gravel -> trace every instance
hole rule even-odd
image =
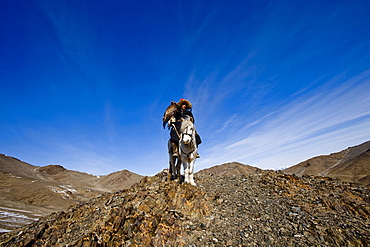
[[[162,172],[153,177],[146,177],[130,189],[106,194],[66,211],[47,216],[32,224],[14,231],[0,235],[1,246],[176,246],[370,246],[369,221],[370,203],[369,189],[323,177],[304,176],[298,177],[274,171],[258,171],[251,174],[223,176],[196,176],[197,187],[169,180],[166,173]]]

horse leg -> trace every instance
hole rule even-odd
[[[183,160],[182,164],[183,162],[184,172],[184,181],[185,183],[189,183],[189,166],[188,162],[185,161],[185,163]]]
[[[175,165],[176,159],[173,155],[173,152],[172,147],[170,139],[168,142],[168,146],[169,162],[169,168],[170,180],[175,180],[176,178],[176,172]]]
[[[196,186],[196,184],[194,180],[194,167],[195,159],[193,159],[193,160],[189,162],[188,167],[189,172],[188,173],[188,180],[190,184]]]
[[[181,183],[181,163],[182,163],[180,158],[178,156],[176,165],[175,169],[175,173],[177,177],[178,178],[180,183]]]
[[[169,162],[169,170],[170,180],[174,180],[174,174],[173,163],[171,155],[169,158],[170,159]]]
[[[190,184],[196,186],[196,183],[194,182],[193,173],[194,161],[190,161],[192,162],[184,162],[184,168],[185,182]]]

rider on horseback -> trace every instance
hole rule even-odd
[[[180,99],[180,100],[177,104],[177,110],[174,115],[174,122],[171,123],[170,139],[173,152],[173,156],[179,156],[178,152],[179,138],[181,123],[183,119],[187,117],[191,117],[193,124],[194,122],[194,117],[191,110],[192,110],[192,105],[188,100],[184,99]],[[196,143],[198,146],[201,142],[200,136],[196,133]],[[197,158],[200,158],[199,154],[197,154]]]

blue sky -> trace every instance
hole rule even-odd
[[[283,0],[279,1],[228,1],[224,0],[206,1],[120,1],[14,0],[0,2],[0,55],[0,153],[16,157],[35,166],[59,164],[69,169],[100,175],[126,169],[144,175],[152,175],[167,167],[168,161],[166,146],[169,131],[162,128],[161,116],[171,100],[187,99],[192,102],[197,129],[203,141],[199,148],[201,158],[196,161],[196,170],[235,161],[267,169],[273,169],[291,166],[314,156],[333,153],[370,140],[370,1],[320,1]]]

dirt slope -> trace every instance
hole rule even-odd
[[[210,168],[204,169],[196,173],[197,176],[206,176],[210,175],[217,176],[234,175],[249,174],[253,173],[261,169],[247,165],[246,165],[236,162],[231,162],[233,163],[228,163],[216,166],[214,166]]]
[[[360,184],[364,186],[370,187],[370,141],[364,143],[347,149],[340,152],[322,156],[315,157],[283,170],[284,173],[293,174],[300,176],[305,175],[328,176],[334,178],[338,178],[344,181],[356,183]]]
[[[144,177],[137,174],[132,173],[126,170],[100,177],[85,173],[68,170],[59,165],[51,165],[43,167],[34,166],[26,163],[15,158],[0,154],[0,232],[12,230],[29,222],[56,211],[66,210],[70,206],[85,202],[103,193],[113,191],[130,188],[132,184],[139,181]]]

